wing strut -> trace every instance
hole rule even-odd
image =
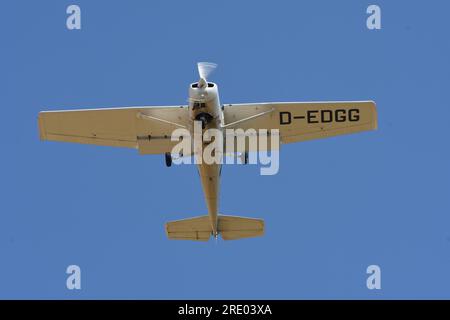
[[[227,124],[221,125],[222,128],[225,128],[233,126],[256,118],[270,113],[274,111],[276,109],[274,108],[273,108],[270,110],[259,113],[255,115],[250,116],[246,118],[241,119],[231,123]]]
[[[186,126],[173,122],[159,118],[147,115],[140,112],[137,114],[138,118],[140,118],[146,120],[154,120],[169,124],[177,126],[183,128],[187,128]]]

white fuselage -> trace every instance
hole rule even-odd
[[[194,132],[194,121],[203,121],[202,134],[205,130],[213,128],[221,131],[221,124],[223,120],[223,116],[219,99],[217,84],[203,82],[203,87],[198,86],[202,83],[202,79],[197,83],[191,84],[189,91],[189,113],[192,125],[190,129],[192,135]],[[218,232],[217,227],[219,199],[220,178],[221,164],[207,164],[203,161],[198,166],[199,173],[210,220],[213,233],[216,237]],[[205,145],[210,142],[203,142],[203,138],[201,143]]]

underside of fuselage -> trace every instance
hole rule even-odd
[[[213,129],[221,130],[221,122],[223,118],[219,98],[217,85],[213,83],[207,83],[205,79],[200,79],[199,82],[191,85],[189,91],[189,113],[193,124],[196,121],[200,121],[202,125],[202,138],[204,130]],[[220,168],[221,164],[214,163],[210,165],[202,161],[198,165],[198,169],[208,212],[212,234],[217,237],[218,231],[218,213],[220,182]],[[211,142],[207,142],[202,139],[203,149]],[[194,125],[190,129],[192,136],[194,133]]]

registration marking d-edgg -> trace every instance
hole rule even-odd
[[[293,120],[305,120],[309,124],[321,123],[344,122],[356,122],[360,120],[360,110],[356,108],[354,109],[341,109],[331,110],[327,109],[317,110],[307,110],[305,115],[292,115],[292,113],[288,111],[279,111],[279,117],[280,125],[286,125],[291,124]]]

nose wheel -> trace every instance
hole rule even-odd
[[[199,113],[195,118],[196,121],[201,121],[202,125],[202,129],[204,130],[206,128],[207,124],[211,122],[213,119],[213,118],[209,113],[201,112],[203,113]]]
[[[205,117],[199,117],[199,119],[197,120],[201,121],[202,125],[202,129],[204,130],[206,128],[207,120]]]

